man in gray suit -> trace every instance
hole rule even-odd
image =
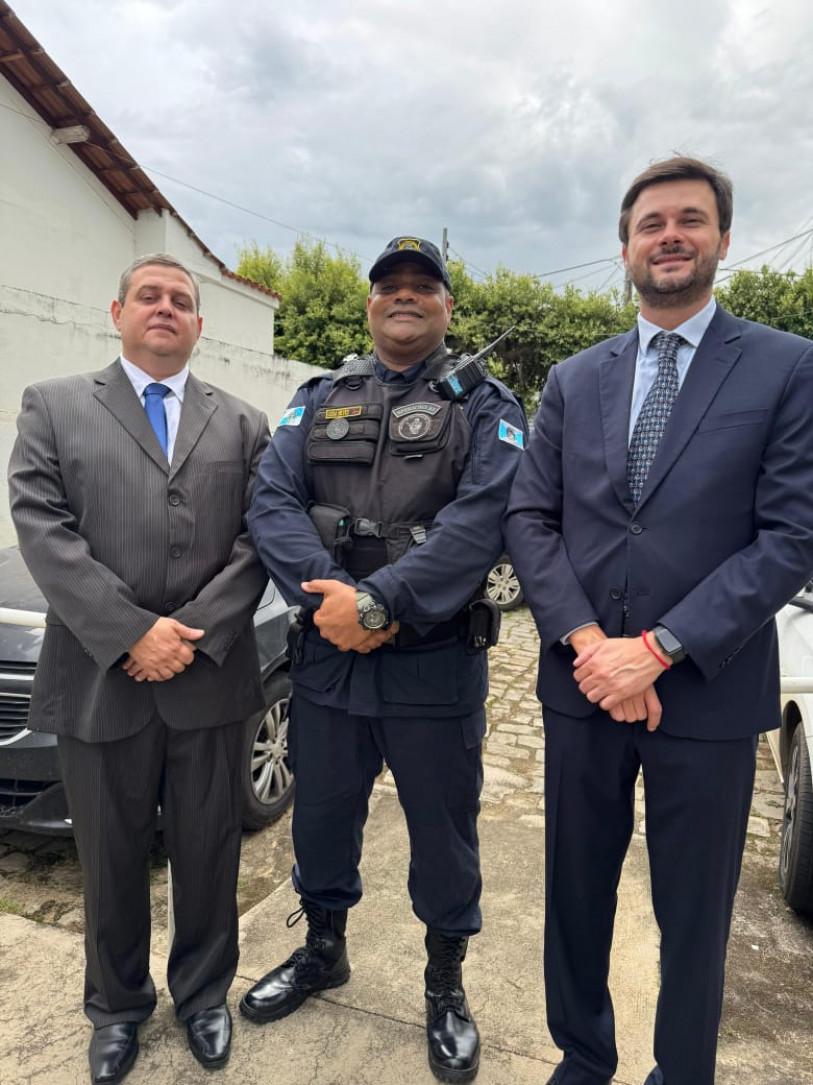
[[[153,1011],[157,997],[149,971],[149,851],[160,802],[174,888],[175,933],[168,962],[168,984],[194,1056],[210,1069],[227,1062],[232,1022],[225,1001],[238,961],[236,891],[241,831],[240,761],[242,721],[263,706],[252,615],[267,580],[246,532],[245,517],[257,464],[269,436],[264,414],[189,374],[188,361],[201,333],[198,286],[190,272],[170,256],[155,255],[138,259],[124,272],[111,312],[122,341],[122,357],[100,372],[42,382],[25,390],[9,472],[12,512],[23,557],[49,604],[46,629],[31,702],[30,728],[55,734],[85,883],[86,947],[85,1011],[95,1027],[88,1052],[93,1085],[108,1085],[125,1077],[138,1053],[137,1028]]]

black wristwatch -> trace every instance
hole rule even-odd
[[[679,640],[667,629],[659,624],[653,627],[652,633],[659,648],[664,655],[670,660],[672,664],[678,663],[685,659],[687,655],[687,651]]]
[[[374,599],[368,592],[357,592],[357,599],[358,619],[359,623],[364,629],[372,631],[388,629],[391,624],[390,616],[386,607]]]

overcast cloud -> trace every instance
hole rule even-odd
[[[18,15],[140,164],[359,254],[365,268],[392,235],[413,232],[439,241],[445,225],[451,247],[475,269],[491,271],[498,265],[536,273],[617,255],[617,209],[625,185],[652,160],[677,149],[711,159],[730,172],[736,186],[731,264],[813,225],[813,9],[808,0],[684,0],[671,6],[628,0],[497,1],[291,0],[10,0]],[[286,253],[297,234],[202,196],[152,172],[158,187],[215,253],[233,267],[240,247],[253,239]],[[611,281],[609,265],[556,277],[597,288]],[[810,262],[810,241],[791,260],[799,270]],[[775,257],[779,267],[792,255],[793,245]]]

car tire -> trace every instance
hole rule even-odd
[[[791,740],[785,784],[785,803],[782,825],[779,872],[780,889],[787,904],[796,911],[803,913],[813,913],[813,781],[811,777],[811,761],[803,726],[800,722],[796,727]]]
[[[242,762],[243,766],[243,828],[250,831],[259,830],[279,818],[292,802],[294,791],[294,779],[288,763],[288,727],[291,686],[286,672],[275,671],[264,679],[263,688],[267,707],[245,722]]]
[[[507,611],[517,608],[523,601],[524,597],[517,577],[512,564],[508,558],[504,556],[495,564],[489,572],[486,581],[486,593],[501,611]]]

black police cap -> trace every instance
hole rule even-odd
[[[393,267],[402,262],[412,262],[421,265],[434,277],[441,280],[448,290],[452,290],[448,271],[438,248],[430,241],[414,237],[397,237],[392,239],[370,268],[369,279],[373,284],[391,271]]]

